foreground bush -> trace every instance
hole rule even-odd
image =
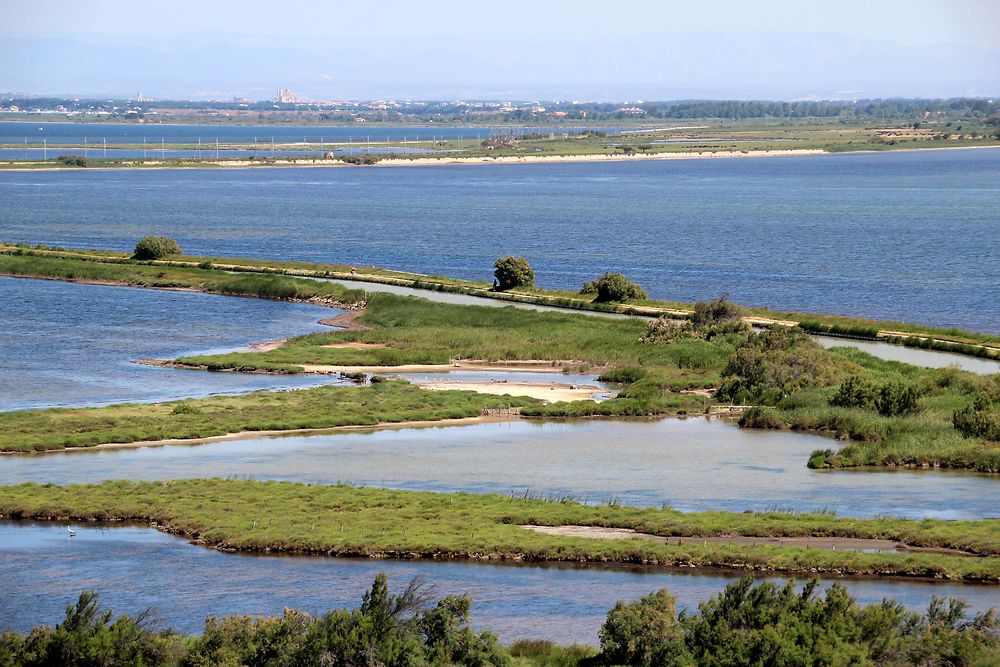
[[[99,612],[95,593],[83,592],[77,604],[68,606],[64,621],[55,628],[38,627],[25,637],[11,632],[0,637],[0,665],[112,665],[147,666],[170,665],[327,665],[331,666],[400,665],[509,665],[509,659],[490,632],[474,633],[469,624],[470,599],[458,596],[445,597],[432,606],[422,584],[415,579],[400,595],[389,594],[387,576],[379,574],[357,610],[336,610],[318,617],[287,609],[282,617],[259,618],[240,616],[207,619],[203,636],[188,638],[169,632],[155,632],[144,626],[144,617],[122,616],[112,622],[112,612]]]
[[[84,592],[56,628],[39,626],[26,636],[9,632],[0,637],[0,664],[24,666],[63,665],[70,667],[105,665],[167,666],[254,665],[266,666],[319,665],[350,667],[394,665],[464,665],[482,667],[511,665],[514,655],[521,665],[554,666],[601,665],[742,667],[746,666],[948,665],[957,667],[997,665],[1000,658],[999,622],[991,611],[968,619],[965,602],[934,598],[925,614],[912,613],[888,598],[878,605],[860,606],[839,583],[820,595],[816,579],[798,590],[793,582],[781,588],[746,577],[700,605],[697,612],[676,614],[673,597],[663,589],[634,602],[620,602],[610,611],[600,633],[601,653],[581,646],[562,647],[543,641],[521,641],[505,650],[489,632],[475,633],[469,626],[470,599],[452,595],[433,603],[417,581],[400,594],[390,595],[385,575],[380,573],[356,610],[336,610],[317,617],[288,609],[281,617],[234,616],[208,619],[202,636],[192,637],[149,629],[144,616],[113,618],[112,612],[99,612],[96,595]]]
[[[133,258],[139,260],[157,260],[173,254],[181,254],[182,250],[177,241],[171,238],[162,236],[145,236],[136,244],[133,254]]]
[[[966,605],[963,601],[934,598],[925,615],[908,612],[900,603],[886,599],[879,605],[860,606],[840,584],[834,584],[820,597],[817,580],[810,581],[799,593],[792,582],[781,588],[771,583],[755,584],[748,576],[699,606],[698,613],[674,615],[673,600],[664,590],[632,603],[618,603],[601,630],[602,654],[597,658],[604,665],[713,665],[722,666],[765,665],[825,666],[834,665],[990,665],[1000,659],[1000,642],[996,634],[1000,624],[992,612],[983,613],[970,620],[966,616]]]
[[[497,259],[494,264],[494,274],[498,290],[507,290],[519,287],[533,287],[535,277],[533,269],[524,257],[507,256]]]

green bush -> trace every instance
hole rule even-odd
[[[663,588],[634,602],[619,601],[609,613],[600,633],[602,653],[600,657],[605,664],[614,665],[646,666],[667,664],[671,653],[676,653],[673,649],[679,644],[677,636],[675,598]]]
[[[829,402],[834,406],[852,408],[869,408],[873,407],[879,392],[875,385],[857,376],[851,376],[840,385]]]
[[[181,248],[175,239],[162,236],[145,236],[136,244],[132,258],[139,260],[154,260],[161,259],[169,255],[182,253]]]
[[[857,665],[995,665],[1000,657],[999,621],[992,611],[968,619],[964,600],[934,598],[923,615],[907,611],[900,603],[888,599],[876,605],[860,606],[843,586],[835,584],[821,594],[818,579],[807,583],[800,592],[793,582],[780,588],[771,582],[757,583],[748,576],[700,605],[697,613],[686,613],[674,620],[671,599],[662,592],[627,606],[620,603],[609,615],[602,633],[601,665],[742,665],[819,667]]]
[[[608,272],[591,283],[585,283],[580,294],[596,294],[595,302],[602,303],[645,299],[649,297],[642,287],[630,281],[621,273]]]
[[[728,300],[728,295],[724,295],[719,298],[710,302],[701,301],[696,303],[690,321],[697,326],[715,325],[735,320],[740,321],[744,314],[742,308]]]
[[[1000,412],[997,408],[997,399],[995,395],[983,392],[977,395],[972,405],[957,411],[953,415],[953,425],[963,436],[971,438],[982,438],[988,440],[1000,442]]]
[[[527,260],[523,257],[508,256],[497,259],[494,264],[494,274],[498,290],[507,290],[519,287],[533,287],[535,277],[534,272]]]
[[[738,404],[749,403],[772,405],[794,392],[807,387],[828,386],[840,375],[835,359],[804,333],[796,330],[777,327],[748,337],[733,353],[722,372],[722,382],[716,396]]]
[[[920,394],[914,386],[900,383],[890,383],[880,387],[875,406],[878,412],[884,416],[899,416],[914,413],[917,409],[917,401]]]
[[[87,167],[89,166],[87,158],[75,155],[61,155],[57,157],[57,161],[67,166],[82,167]]]

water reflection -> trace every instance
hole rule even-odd
[[[484,492],[570,496],[594,504],[616,499],[625,504],[657,507],[667,503],[680,510],[831,510],[841,515],[870,517],[883,514],[916,518],[977,518],[997,516],[994,478],[970,473],[923,471],[872,472],[814,471],[805,467],[810,451],[837,445],[830,440],[799,433],[743,430],[723,421],[696,418],[653,421],[501,422],[461,426],[397,429],[309,436],[232,440],[201,445],[99,450],[5,458],[0,463],[0,484],[31,481],[61,484],[94,482],[110,479],[158,480],[216,476],[364,485],[415,490]]]

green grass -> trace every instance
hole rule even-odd
[[[0,515],[6,518],[154,522],[160,529],[197,539],[210,546],[249,552],[269,551],[374,557],[502,559],[727,567],[770,571],[915,576],[1000,583],[1000,524],[996,520],[954,521],[837,518],[826,515],[746,514],[715,512],[684,514],[673,510],[602,506],[491,495],[434,493],[275,482],[212,479],[165,482],[113,482],[65,487],[33,484],[0,487]],[[543,535],[520,527],[530,525],[583,525],[622,527],[665,536],[743,535],[748,536],[831,536],[897,539],[915,545],[961,548],[981,555],[971,556],[930,553],[864,553],[795,547],[689,543],[681,545],[642,539],[601,540]]]
[[[465,391],[426,391],[401,381],[388,381],[365,387],[333,386],[282,392],[261,392],[240,396],[217,397],[153,404],[125,404],[99,408],[68,409],[64,408],[0,413],[0,452],[35,452],[75,447],[89,447],[107,443],[124,443],[173,439],[194,439],[247,431],[268,431],[327,428],[474,417],[487,408],[530,405],[535,401],[522,397],[492,396]]]

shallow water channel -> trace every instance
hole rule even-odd
[[[200,634],[205,616],[238,613],[261,615],[280,614],[285,607],[321,613],[333,608],[356,606],[378,571],[386,572],[395,591],[420,575],[438,595],[467,594],[473,599],[473,626],[497,632],[505,643],[523,638],[596,644],[598,630],[608,610],[620,599],[632,600],[664,586],[677,597],[679,606],[691,609],[739,577],[731,573],[680,572],[641,568],[587,568],[570,565],[526,566],[449,562],[389,561],[319,557],[255,556],[220,553],[144,527],[97,528],[74,525],[75,537],[69,538],[65,525],[0,521],[0,630],[25,631],[38,624],[55,624],[84,588],[100,592],[102,605],[122,613],[136,613],[151,607],[159,626]],[[846,579],[841,581],[863,603],[875,603],[887,595],[914,609],[924,609],[933,595],[963,597],[978,611],[998,604],[997,587],[919,581]]]
[[[201,477],[246,477],[316,483],[344,483],[402,489],[574,497],[589,504],[610,502],[658,507],[666,503],[680,510],[756,510],[833,511],[841,515],[868,517],[880,515],[968,519],[998,516],[994,478],[970,473],[923,471],[812,471],[805,466],[813,449],[837,446],[834,441],[799,433],[745,430],[718,419],[692,418],[651,421],[491,422],[472,425],[381,430],[292,437],[239,439],[192,445],[92,450],[0,458],[0,484],[32,482],[63,484],[96,482],[109,479],[159,480]]]

